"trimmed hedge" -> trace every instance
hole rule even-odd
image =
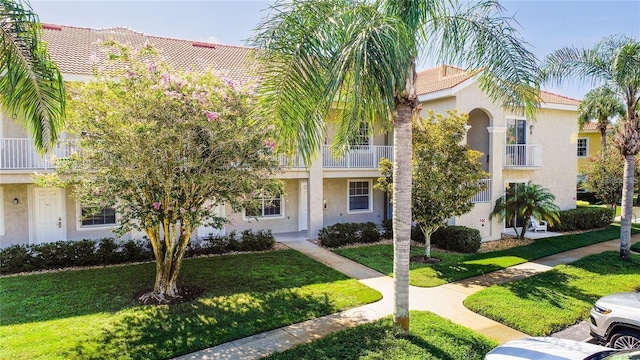
[[[338,223],[324,228],[319,231],[318,236],[321,245],[327,247],[332,248],[354,243],[371,243],[380,241],[381,237],[380,231],[375,223],[371,222],[366,222],[364,223]]]
[[[609,226],[613,222],[614,216],[614,211],[612,208],[596,207],[578,207],[580,208],[560,211],[559,216],[559,223],[549,227],[549,231],[566,231],[587,230],[601,228]]]
[[[482,238],[479,230],[463,226],[447,226],[440,228],[433,233],[431,237],[431,243],[439,248],[462,253],[475,253],[480,249]]]
[[[104,265],[153,260],[154,256],[148,240],[138,240],[118,241],[112,238],[104,238],[97,240],[63,241],[50,243],[30,245],[12,245],[0,251],[0,274],[7,274],[81,266],[87,266]],[[200,255],[221,254],[236,251],[262,251],[271,249],[275,245],[275,240],[270,230],[260,230],[255,232],[251,230],[244,230],[238,240],[235,230],[224,236],[189,241],[184,257],[191,257]]]
[[[640,254],[640,242],[636,243],[631,246],[631,250],[637,252],[639,252]]]

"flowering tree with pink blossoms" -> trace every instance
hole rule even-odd
[[[281,185],[273,176],[279,165],[272,153],[274,146],[269,133],[250,125],[253,100],[251,87],[218,78],[214,72],[182,72],[172,70],[148,48],[134,52],[125,47],[110,44],[117,70],[106,73],[97,73],[91,82],[70,85],[68,132],[74,135],[76,152],[69,158],[57,161],[56,179],[70,186],[83,206],[99,209],[110,206],[115,208],[119,217],[117,231],[123,233],[134,229],[144,232],[150,241],[156,260],[156,277],[153,291],[142,296],[141,301],[167,302],[181,294],[176,282],[186,248],[195,229],[202,225],[221,227],[227,220],[216,216],[213,210],[217,204],[230,204],[235,210],[257,207],[256,196],[273,194],[281,191]]]

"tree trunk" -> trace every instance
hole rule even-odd
[[[607,154],[606,145],[607,147],[606,132],[606,126],[604,127],[600,127],[601,143],[601,155],[604,156]]]
[[[183,227],[178,224],[170,224],[166,221],[162,226],[162,232],[159,225],[146,230],[147,236],[150,238],[156,261],[156,276],[153,291],[140,296],[140,300],[144,303],[151,301],[161,303],[169,302],[170,300],[179,296],[177,284],[177,279],[182,262],[191,234],[191,229],[187,227]]]
[[[621,205],[622,209],[621,216],[620,239],[620,258],[630,260],[630,246],[631,226],[633,206],[634,183],[635,161],[635,156],[628,154],[625,158],[622,201]]]
[[[409,274],[410,252],[410,235],[412,218],[411,214],[412,172],[411,164],[412,156],[412,130],[413,108],[410,104],[398,104],[397,113],[394,124],[394,150],[393,189],[393,217],[394,271],[395,300],[394,315],[394,324],[406,335],[409,330]]]
[[[424,235],[424,257],[428,259],[429,258],[431,257],[431,236],[436,231],[432,228],[428,228],[424,227],[425,228],[421,228]]]
[[[431,258],[430,251],[431,253],[431,236],[433,232],[429,229],[422,229],[423,232],[425,237],[425,258]]]

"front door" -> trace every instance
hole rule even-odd
[[[304,231],[308,229],[308,184],[307,180],[300,180],[299,203],[299,231]]]
[[[510,189],[514,189],[516,185],[523,185],[526,183],[508,183],[506,191],[507,197],[507,203],[509,203],[511,199],[509,198],[512,196],[517,195],[512,192],[514,191],[509,191]],[[524,223],[524,220],[522,216],[514,216],[513,222],[514,222],[516,227],[523,227]],[[513,223],[510,224],[505,224],[506,227],[513,227],[514,225]]]
[[[63,203],[64,197],[64,190],[59,188],[34,188],[34,209],[33,213],[34,219],[34,235],[33,242],[37,244],[66,240],[66,231],[64,209]]]
[[[526,166],[527,162],[527,153],[526,124],[527,124],[526,120],[518,119],[509,119],[506,137],[506,143],[508,146],[509,151],[507,160],[509,165],[518,166]]]

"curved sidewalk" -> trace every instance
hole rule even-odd
[[[285,241],[287,246],[345,274],[382,293],[383,297],[380,301],[326,316],[310,320],[230,342],[176,358],[181,360],[194,359],[208,360],[213,359],[238,360],[252,360],[308,342],[346,328],[373,321],[392,314],[394,293],[393,278],[387,276],[358,263],[340,256],[305,240]],[[617,239],[560,253],[483,275],[431,288],[410,287],[410,310],[427,310],[501,342],[526,337],[527,335],[471,311],[464,307],[463,302],[466,297],[486,287],[521,279],[552,269],[556,265],[570,263],[588,255],[619,249],[619,239]],[[631,237],[632,244],[640,240],[640,233]]]

